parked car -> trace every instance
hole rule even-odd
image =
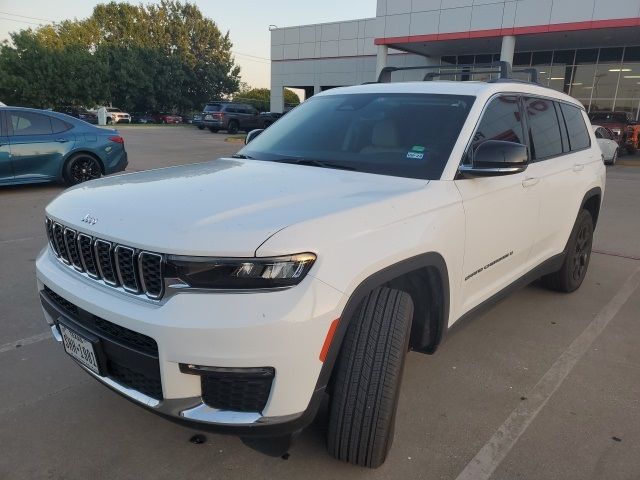
[[[250,437],[267,438],[271,451],[288,449],[288,440],[313,420],[321,403],[328,400],[327,447],[336,458],[369,468],[382,465],[391,446],[406,351],[434,353],[451,325],[476,313],[514,289],[541,277],[544,285],[561,292],[575,292],[585,279],[605,185],[606,168],[583,106],[571,96],[535,84],[511,80],[505,72],[502,81],[489,83],[440,81],[368,84],[329,90],[317,94],[269,127],[231,158],[106,178],[62,193],[46,207],[46,230],[50,245],[36,258],[37,283],[46,321],[66,352],[91,376],[137,404],[183,424]],[[234,104],[216,103],[206,113],[232,117]],[[438,411],[420,411],[415,414],[438,416]]]
[[[123,139],[116,130],[97,127],[74,117],[58,112],[16,107],[0,107],[0,185],[62,181],[68,185],[72,185],[98,178],[103,175],[122,171],[126,168],[128,161]]]
[[[272,124],[284,115],[284,113],[274,112],[262,112],[260,114],[262,121],[262,127],[260,128],[265,128]]]
[[[177,124],[182,123],[183,119],[182,116],[176,114],[160,113],[155,113],[151,116],[153,116],[154,122],[160,124]]]
[[[599,111],[589,113],[590,122],[609,128],[615,135],[621,148],[625,148],[629,154],[634,154],[640,147],[640,125],[633,118],[631,113],[622,111]]]
[[[613,165],[617,162],[617,160],[619,153],[619,148],[620,148],[615,135],[608,128],[596,125],[591,125],[599,146],[602,152],[604,164]]]
[[[260,114],[257,109],[252,106],[247,104],[228,102],[213,102],[206,104],[203,113],[203,125],[215,134],[220,130],[226,130],[229,134],[234,134],[241,130],[248,132],[254,129],[264,128],[265,119]]]
[[[92,124],[98,124],[97,114],[90,112],[84,108],[80,107],[70,106],[61,106],[63,107],[56,108],[55,111],[71,116]]]
[[[203,123],[203,114],[199,113],[197,113],[193,115],[191,123],[197,127],[198,129],[203,130],[205,127]]]
[[[107,118],[106,120],[107,124],[127,123],[131,123],[131,118],[129,113],[123,112],[119,109],[114,107],[107,107]]]

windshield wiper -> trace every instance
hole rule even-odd
[[[313,159],[297,158],[280,158],[280,159],[271,160],[280,163],[284,163],[301,165],[318,167],[323,168],[327,168],[347,170],[357,170],[353,167],[344,165],[331,162],[317,160]]]
[[[236,153],[231,156],[232,158],[241,159],[252,159],[254,158],[248,155],[242,154],[240,154]]]

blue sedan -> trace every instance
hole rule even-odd
[[[61,113],[36,109],[1,106],[0,111],[0,185],[62,181],[68,185],[73,185],[108,174],[122,171],[129,165],[123,139],[116,130],[98,127],[73,117]]]

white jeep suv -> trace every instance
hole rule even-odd
[[[571,97],[537,85],[503,78],[492,82],[444,82],[380,83],[334,89],[318,94],[273,124],[232,158],[104,178],[68,189],[45,208],[49,244],[37,258],[37,281],[46,320],[64,348],[88,374],[129,399],[153,411],[199,428],[236,434],[258,446],[260,437],[286,451],[289,439],[312,421],[324,396],[329,395],[327,443],[332,456],[372,468],[383,463],[390,446],[406,350],[433,354],[449,327],[515,288],[539,278],[555,291],[574,292],[585,278],[605,183],[605,166],[583,106]]]

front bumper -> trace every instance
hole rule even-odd
[[[45,285],[55,293],[82,310],[120,326],[150,337],[157,343],[157,358],[163,398],[157,399],[121,384],[108,376],[101,377],[85,369],[99,381],[133,401],[155,412],[178,421],[208,426],[215,430],[244,435],[254,434],[263,435],[282,434],[300,429],[312,419],[323,392],[316,385],[323,364],[318,357],[331,322],[335,318],[342,296],[340,292],[309,276],[295,288],[280,291],[245,294],[237,293],[180,293],[164,302],[155,303],[132,297],[84,277],[59,261],[46,247],[36,261],[39,291],[43,291]],[[265,408],[259,412],[220,410],[207,406],[204,401],[199,376],[181,373],[180,364],[189,364],[232,368],[271,367],[275,369],[275,375]],[[61,321],[74,321],[72,314],[49,303],[46,294],[41,293],[45,317],[55,336],[59,336],[56,325]]]

